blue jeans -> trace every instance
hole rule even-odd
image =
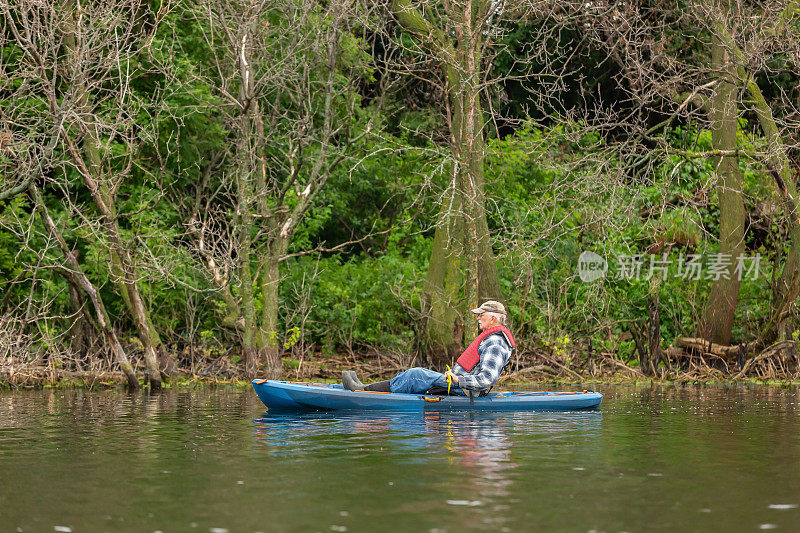
[[[400,393],[423,394],[434,386],[438,386],[447,388],[447,380],[444,374],[420,367],[415,367],[399,373],[390,381],[390,388],[392,393]],[[457,385],[453,384],[451,389],[457,389]],[[461,393],[460,388],[456,392]]]

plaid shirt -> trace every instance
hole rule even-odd
[[[511,356],[511,349],[504,336],[500,333],[495,333],[485,338],[479,346],[478,351],[480,358],[479,363],[469,372],[459,365],[455,364],[452,372],[458,376],[458,386],[463,389],[467,389],[475,391],[482,391],[487,390],[493,386],[499,378],[502,371]]]

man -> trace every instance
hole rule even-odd
[[[362,390],[383,392],[423,394],[434,388],[448,389],[447,377],[452,379],[452,388],[456,393],[474,395],[485,393],[495,384],[508,361],[515,346],[511,333],[505,326],[507,314],[504,305],[491,299],[472,311],[476,316],[481,332],[458,359],[452,370],[444,374],[424,368],[416,367],[397,374],[393,379],[375,383],[365,386],[359,381],[354,372],[348,371],[343,372],[342,377],[343,387],[348,390]]]

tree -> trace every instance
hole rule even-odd
[[[129,359],[112,326],[105,305],[99,292],[95,286],[86,275],[77,259],[77,255],[74,250],[70,248],[47,209],[44,201],[34,181],[30,181],[28,185],[28,192],[40,216],[47,231],[56,241],[69,268],[64,268],[62,272],[69,282],[83,290],[89,298],[94,308],[99,326],[104,336],[127,380],[128,387],[132,389],[139,389],[139,383]]]
[[[712,285],[699,325],[699,335],[715,343],[726,345],[730,344],[731,336],[739,294],[740,278],[736,273],[736,267],[742,259],[745,247],[744,239],[745,229],[744,181],[737,152],[737,143],[740,85],[737,80],[737,71],[734,54],[717,30],[712,36],[711,53],[711,76],[715,82],[714,93],[704,107],[707,111],[712,133],[712,149],[723,155],[716,157],[717,191],[720,213],[718,254],[729,262]],[[730,12],[731,7],[728,1],[724,0],[715,5],[718,19]]]
[[[130,84],[136,73],[137,57],[146,46],[151,33],[144,23],[150,14],[138,0],[113,0],[83,4],[75,0],[55,0],[45,2],[0,2],[7,33],[11,34],[18,61],[9,75],[21,98],[5,111],[12,138],[20,141],[15,147],[18,154],[33,149],[38,156],[32,172],[23,181],[39,209],[47,227],[66,254],[65,243],[42,206],[35,181],[61,192],[64,205],[80,223],[85,233],[102,246],[109,259],[109,274],[132,316],[144,353],[147,377],[152,390],[162,387],[156,351],[159,341],[149,318],[149,312],[139,286],[140,276],[134,244],[121,225],[116,196],[120,187],[130,175],[132,158],[138,138],[147,135],[134,124],[133,116],[140,110]],[[88,292],[114,350],[122,358],[119,345],[109,334],[106,313],[100,301],[94,301],[91,285],[76,265],[71,250],[66,258],[72,270],[70,275]],[[83,204],[82,197],[88,197],[95,207],[91,211]]]
[[[194,237],[194,249],[223,298],[225,321],[237,329],[248,376],[255,376],[260,358],[267,378],[281,376],[278,287],[281,279],[280,263],[286,258],[295,232],[334,169],[347,160],[353,145],[370,130],[371,124],[357,121],[365,112],[359,109],[358,81],[370,77],[371,67],[357,32],[366,15],[366,8],[353,0],[339,0],[325,4],[312,1],[207,0],[183,6],[192,22],[191,31],[199,33],[198,49],[172,49],[162,71],[171,75],[176,71],[170,61],[186,57],[195,61],[183,79],[170,77],[170,84],[179,87],[184,95],[199,96],[197,103],[220,117],[228,136],[216,152],[204,162],[204,168],[188,170],[201,173],[193,202],[185,202],[187,226]],[[182,25],[185,19],[176,17],[175,24]]]
[[[431,364],[448,361],[458,355],[466,339],[473,337],[477,329],[468,311],[488,299],[502,300],[485,209],[484,171],[485,143],[489,122],[483,109],[482,96],[491,82],[487,78],[491,73],[491,48],[504,3],[493,0],[472,0],[449,2],[413,2],[409,0],[392,0],[392,9],[397,22],[417,40],[409,48],[410,53],[423,56],[439,67],[442,76],[437,80],[445,94],[451,157],[450,183],[443,197],[434,237],[433,249],[424,285],[423,311],[426,317],[423,348]]]
[[[743,254],[747,237],[747,199],[742,167],[749,167],[770,179],[763,182],[770,194],[760,200],[782,204],[783,224],[791,241],[775,291],[771,316],[761,330],[759,342],[771,340],[780,328],[787,336],[787,320],[793,312],[798,292],[798,260],[800,252],[800,233],[797,220],[796,181],[790,169],[790,155],[796,146],[792,116],[794,106],[787,92],[773,85],[769,87],[775,96],[769,103],[761,88],[770,85],[769,75],[780,73],[797,78],[797,2],[791,1],[765,5],[739,0],[716,0],[668,6],[658,3],[635,5],[595,2],[584,11],[588,27],[595,28],[595,40],[609,49],[622,70],[621,80],[629,95],[630,115],[639,114],[645,119],[643,124],[626,126],[627,143],[634,146],[642,142],[628,169],[640,175],[652,167],[646,164],[677,154],[687,162],[708,160],[713,162],[719,215],[718,252],[723,261],[712,286],[697,327],[700,335],[715,343],[730,344],[737,310]],[[678,123],[696,132],[708,127],[711,132],[711,149],[705,152],[688,145],[679,150],[669,142],[668,129]]]

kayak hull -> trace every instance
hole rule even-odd
[[[569,392],[531,392],[509,391],[492,392],[488,395],[471,399],[464,396],[439,396],[419,394],[388,393],[344,390],[340,384],[333,384],[278,381],[274,380],[252,380],[254,389],[266,407],[276,410],[388,410],[411,411],[436,410],[515,411],[545,410],[550,411],[598,409],[602,400],[602,395],[592,391]]]

